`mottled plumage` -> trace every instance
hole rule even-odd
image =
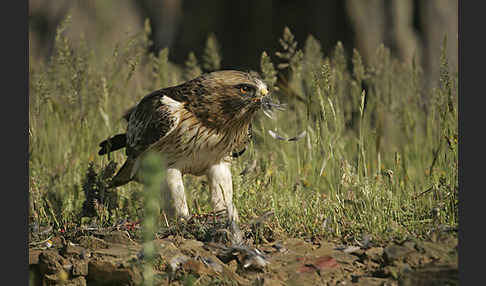
[[[270,109],[272,105],[266,96],[268,92],[265,84],[257,77],[248,73],[236,71],[218,71],[203,75],[180,85],[155,91],[145,97],[134,107],[129,110],[124,117],[128,122],[126,134],[119,134],[100,143],[100,155],[126,147],[127,160],[111,182],[113,187],[120,186],[136,178],[141,159],[149,150],[163,153],[167,163],[167,180],[170,197],[175,215],[188,216],[187,206],[182,181],[182,174],[208,175],[214,209],[227,208],[232,218],[237,220],[237,213],[232,204],[232,190],[231,175],[229,166],[231,153],[235,156],[244,151],[250,135],[251,121],[256,111],[263,108]]]

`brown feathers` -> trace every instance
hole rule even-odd
[[[117,182],[125,182],[133,179],[137,166],[134,162],[148,150],[152,150],[164,153],[168,160],[169,167],[179,168],[183,173],[201,174],[210,166],[235,151],[244,149],[248,139],[251,120],[256,111],[261,109],[263,100],[268,92],[264,83],[258,78],[248,73],[236,71],[218,71],[203,75],[180,85],[155,91],[145,97],[134,107],[128,110],[124,117],[128,122],[126,136],[120,134],[101,143],[100,155],[116,149],[126,147],[127,162],[124,166],[133,170],[123,170],[123,167],[115,177]],[[117,178],[123,174],[124,178]]]

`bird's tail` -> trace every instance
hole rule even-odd
[[[117,173],[112,179],[109,185],[109,188],[113,188],[124,185],[133,180],[134,176],[132,171],[135,165],[135,161],[131,159],[127,159],[123,165]]]
[[[98,153],[99,155],[103,155],[122,148],[126,147],[126,134],[118,134],[114,136],[106,140],[105,140],[99,144],[100,149]]]

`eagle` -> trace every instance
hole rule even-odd
[[[157,90],[145,96],[133,107],[128,110],[123,118],[128,121],[126,133],[116,135],[100,143],[99,156],[125,147],[127,159],[112,179],[109,187],[114,188],[132,181],[139,181],[138,174],[141,161],[148,152],[161,152],[165,159],[166,179],[163,197],[166,202],[165,210],[169,216],[188,218],[189,214],[182,177],[186,174],[198,176],[206,175],[211,194],[211,205],[216,212],[226,209],[230,221],[239,221],[238,214],[232,202],[233,193],[232,178],[230,167],[232,159],[243,152],[251,134],[251,123],[257,111],[261,110],[270,117],[273,109],[280,106],[270,100],[268,87],[257,74],[233,70],[223,70],[204,74],[179,85]]]

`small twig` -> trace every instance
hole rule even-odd
[[[433,187],[431,187],[426,190],[418,194],[412,198],[414,200],[423,195],[433,190]]]
[[[167,228],[169,228],[169,224],[166,216],[165,211],[163,211],[163,214]]]
[[[53,236],[54,235],[50,235],[48,238],[42,241],[29,243],[29,246],[34,246],[45,243],[46,242],[50,240]]]

